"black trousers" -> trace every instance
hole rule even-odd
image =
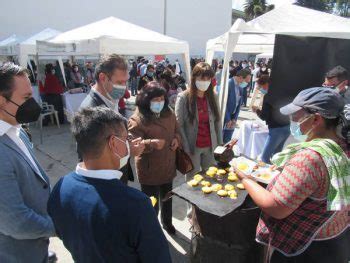
[[[154,208],[156,212],[157,216],[159,214],[159,210],[161,210],[161,222],[164,226],[168,226],[172,224],[172,198],[168,199],[167,201],[163,202],[162,201],[168,192],[172,190],[172,181],[171,183],[160,185],[145,185],[141,184],[141,188],[142,192],[146,194],[148,197],[152,196],[156,197],[158,201]]]
[[[350,233],[349,228],[337,237],[333,239],[322,241],[313,241],[309,247],[301,254],[297,256],[293,257],[286,257],[282,254],[280,252],[274,251],[271,258],[271,263],[349,263]]]
[[[56,111],[58,111],[58,116],[60,124],[63,124],[65,119],[64,114],[63,103],[62,98],[60,94],[46,94],[45,96],[45,100],[48,104],[53,105]]]

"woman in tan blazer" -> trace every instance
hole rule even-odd
[[[156,213],[161,207],[161,221],[164,229],[171,234],[175,234],[175,229],[172,223],[172,198],[164,202],[161,201],[172,188],[172,184],[173,180],[176,175],[175,154],[176,150],[180,143],[180,136],[175,115],[168,106],[168,100],[166,90],[160,86],[157,82],[153,81],[146,84],[136,99],[137,110],[129,120],[128,126],[130,134],[136,138],[141,137],[145,143],[145,151],[139,156],[135,157],[136,169],[142,192],[150,196],[154,196],[159,200],[155,207]]]

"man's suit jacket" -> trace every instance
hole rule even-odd
[[[108,106],[95,92],[91,91],[88,94],[81,104],[79,108],[80,109],[91,107],[97,107],[101,106],[108,107]],[[130,158],[126,166],[120,169],[124,176],[120,179],[124,182],[127,183],[128,180],[133,181],[134,181],[134,177],[132,169],[130,163]],[[125,118],[125,124],[127,130],[127,121]],[[81,157],[78,151],[79,158],[81,161]]]
[[[238,102],[236,93],[238,92],[240,96],[242,95],[241,90],[235,83],[234,78],[229,79],[228,88],[228,96],[227,100],[225,116],[224,121],[224,126],[228,121],[233,120],[237,120],[239,115],[241,102],[241,97]]]
[[[34,166],[29,159],[11,139],[6,134],[0,137],[0,223],[0,262],[12,263],[13,262],[46,262],[47,260],[49,237],[55,234],[53,223],[47,212],[47,204],[50,192],[49,180],[45,173],[37,162],[41,175],[38,174]]]

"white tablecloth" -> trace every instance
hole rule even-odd
[[[261,155],[266,141],[268,136],[268,130],[267,126],[263,126],[255,127],[257,123],[253,121],[242,121],[240,124],[240,128],[235,130],[234,135],[233,133],[233,138],[238,139],[237,146],[238,153],[246,156],[253,159],[257,159]]]
[[[62,95],[65,112],[67,116],[68,121],[70,121],[70,118],[75,114],[73,113],[77,112],[82,102],[85,98],[87,95],[87,93],[83,93],[71,94],[67,92],[63,94]]]

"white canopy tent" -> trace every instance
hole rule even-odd
[[[51,56],[59,58],[60,64],[62,64],[60,57],[64,55],[75,56],[101,56],[107,54],[116,53],[122,55],[157,55],[182,54],[185,65],[187,77],[190,75],[190,66],[189,47],[188,43],[130,23],[114,17],[108,17],[108,18],[65,32],[48,41],[37,41],[37,51],[39,56]]]
[[[17,57],[19,65],[23,67],[27,67],[27,63],[31,68],[31,63],[29,63],[30,57],[35,59],[37,51],[36,48],[36,40],[47,40],[57,35],[61,32],[50,28],[47,28],[42,31],[34,35],[23,41],[21,41],[16,35],[12,35],[12,36],[0,42],[0,56],[10,56]]]
[[[221,46],[225,53],[222,78],[221,82],[223,87],[220,91],[220,103],[221,113],[225,112],[226,104],[228,80],[228,64],[233,52],[239,52],[240,46],[244,46],[246,52],[251,53],[273,52],[273,42],[270,42],[276,34],[290,35],[295,36],[322,37],[346,39],[350,39],[350,19],[343,18],[338,16],[301,7],[296,5],[287,4],[279,7],[247,23],[240,19],[238,19],[229,31],[223,35],[215,39],[207,41],[207,61],[211,62],[215,52]],[[245,35],[253,35],[250,43],[240,44]],[[266,38],[259,39],[254,36],[266,36]],[[260,52],[256,52],[258,47],[262,48]]]
[[[19,43],[20,40],[18,36],[14,35],[11,35],[11,36],[1,41],[0,42],[0,57],[4,58],[9,56],[13,56],[16,55],[15,45]]]
[[[45,29],[23,41],[16,45],[16,55],[18,56],[19,64],[24,67],[26,67],[27,63],[31,66],[29,62],[30,56],[35,57],[37,52],[36,47],[36,41],[39,40],[47,40],[56,36],[62,32],[59,31],[54,29],[48,28]]]

